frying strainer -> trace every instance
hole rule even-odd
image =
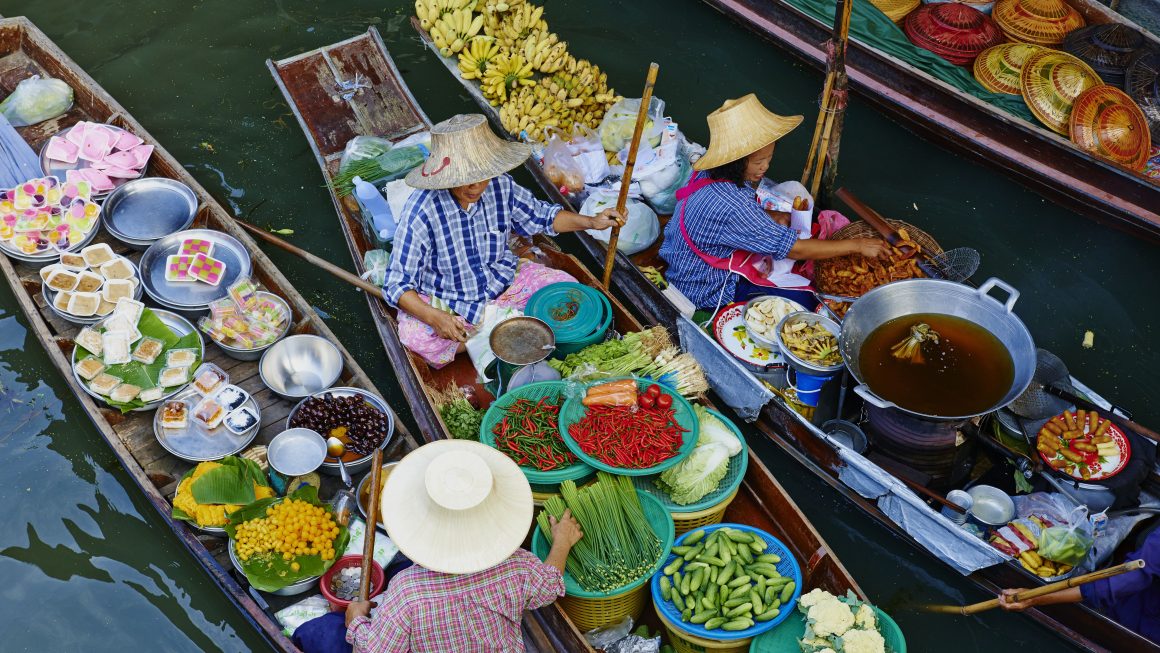
[[[1025,391],[1006,407],[1016,414],[1027,419],[1036,420],[1044,419],[1058,414],[1071,407],[1070,402],[1048,392],[1046,388],[1051,385],[1073,391],[1070,381],[1070,375],[1064,363],[1059,357],[1044,349],[1038,348],[1036,354],[1037,361],[1032,380]]]
[[[962,282],[969,278],[977,271],[980,264],[981,256],[977,249],[966,247],[958,247],[934,255],[924,256],[925,263],[930,266],[935,274],[931,275],[931,270],[923,270],[931,276],[955,282]]]

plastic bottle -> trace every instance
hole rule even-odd
[[[389,242],[393,237],[396,227],[393,214],[387,201],[375,186],[363,180],[358,175],[353,178],[354,193],[363,215],[363,219],[380,240]]]

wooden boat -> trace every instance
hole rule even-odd
[[[860,509],[895,534],[937,560],[937,556],[921,545],[901,527],[890,519],[875,503],[862,496],[839,480],[839,471],[844,465],[835,447],[827,442],[821,429],[778,398],[766,404],[754,427]],[[1089,651],[1146,651],[1160,653],[1160,644],[1146,639],[1090,608],[1073,604],[1028,610],[1025,615]],[[617,253],[612,287],[624,296],[645,323],[671,326],[680,318],[680,312],[640,270],[638,265],[657,265],[659,243],[630,258],[621,253]],[[1026,571],[1014,561],[979,570],[968,577],[982,590],[991,594],[1008,587],[1030,587],[1043,584],[1042,580]],[[498,133],[512,138],[503,127],[497,111],[480,93],[478,85],[460,77],[455,59],[441,57],[426,34],[413,19],[412,24],[422,39],[475,101],[480,111],[487,116]],[[538,184],[542,193],[555,202],[574,209],[567,198],[547,177],[543,169],[533,158],[524,166]],[[606,250],[602,243],[582,232],[577,234],[581,244],[596,265],[603,266]],[[1160,480],[1154,472],[1149,481],[1154,487]],[[668,216],[661,216],[662,224]]]
[[[271,73],[297,117],[313,149],[325,179],[329,182],[336,172],[345,143],[356,134],[371,134],[395,141],[428,128],[431,124],[403,81],[378,32],[372,27],[363,35],[282,60],[268,62]],[[850,589],[863,596],[860,588],[765,465],[751,450],[747,475],[738,494],[725,513],[725,520],[750,524],[767,530],[787,543],[804,566],[808,587],[821,587],[835,593]],[[491,396],[476,380],[476,372],[467,357],[461,356],[445,368],[433,370],[421,359],[404,350],[398,338],[394,311],[377,298],[368,297],[371,313],[420,428],[431,437],[448,437],[448,431],[436,408],[434,393],[450,384],[473,386],[486,405]],[[543,633],[553,638],[554,645],[538,649],[545,651],[585,650],[583,639],[557,605],[536,611],[525,623],[525,631]],[[533,242],[513,240],[513,248],[524,257],[567,272],[587,285],[599,287],[598,281],[575,258],[560,251],[550,239],[537,237]],[[350,197],[340,198],[332,194],[341,226],[356,265],[362,272],[364,253],[373,247],[365,236],[356,203]],[[642,328],[619,301],[612,297],[616,329],[622,333]],[[340,92],[356,76],[366,85],[358,91]]]
[[[1050,200],[1105,223],[1153,238],[1160,237],[1160,181],[1120,168],[1080,150],[1072,142],[1037,123],[1028,122],[954,88],[931,75],[852,36],[845,60],[852,90],[886,114],[935,141],[999,169]],[[818,21],[783,0],[705,0],[708,4],[802,60],[820,69],[826,65],[825,42],[831,38],[832,23]],[[1122,23],[1141,31],[1156,46],[1160,40],[1096,0],[1064,0],[1084,15],[1088,24]]]
[[[103,438],[162,519],[237,608],[276,650],[296,651],[271,612],[299,598],[262,597],[246,586],[244,578],[235,576],[223,537],[208,535],[171,516],[171,501],[179,479],[193,465],[165,451],[153,435],[153,412],[120,413],[94,401],[77,382],[70,363],[77,326],[60,319],[45,302],[37,269],[0,255],[0,268],[39,342]],[[81,120],[112,124],[136,134],[155,147],[146,175],[178,180],[195,191],[199,204],[194,226],[224,231],[245,245],[251,256],[254,280],[287,301],[293,314],[291,333],[318,335],[337,345],[345,363],[338,385],[357,387],[381,395],[361,368],[315,311],[225,210],[125,109],[25,17],[0,19],[0,87],[6,95],[21,80],[35,74],[62,79],[75,90],[75,105],[62,117],[17,130],[35,152],[51,135]],[[262,384],[256,362],[242,362],[226,357],[218,347],[206,344],[205,359],[227,370],[233,383],[250,392],[261,408],[261,427],[254,444],[264,444],[280,432],[294,403],[280,398]],[[384,458],[395,460],[422,443],[396,419],[397,429]],[[108,242],[117,252],[135,259],[140,255],[102,233],[96,242]],[[335,478],[324,476],[323,496],[329,496],[337,484]]]

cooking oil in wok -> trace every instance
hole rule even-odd
[[[875,394],[913,412],[946,417],[977,414],[995,407],[1011,387],[1014,376],[1013,361],[1005,346],[991,333],[971,321],[948,315],[923,313],[899,317],[880,325],[863,342],[859,356],[859,367],[865,382]],[[915,337],[912,328],[925,324],[938,338],[926,338],[916,347],[906,351],[920,351],[918,356],[899,356],[899,344]]]

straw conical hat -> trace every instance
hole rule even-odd
[[[1017,95],[1021,95],[1021,72],[1025,62],[1031,55],[1044,50],[1042,46],[1024,43],[1006,43],[988,49],[981,53],[974,62],[973,69],[975,78],[990,92]]]
[[[502,140],[490,128],[485,117],[479,114],[459,114],[434,125],[431,130],[431,151],[425,163],[408,174],[406,178],[406,184],[419,189],[448,189],[487,180],[509,171],[522,164],[532,152],[529,145]]]
[[[970,65],[982,51],[1004,42],[1005,38],[991,19],[976,8],[957,3],[927,4],[908,15],[904,22],[904,31],[912,43],[937,55],[956,65]]]
[[[1151,141],[1146,118],[1141,110],[1126,93],[1111,85],[1100,85],[1087,90],[1076,99],[1069,121],[1069,134],[1073,142],[1086,151],[1133,170],[1141,170],[1148,159],[1151,148]]]
[[[1021,88],[1024,99],[1034,115],[1049,128],[1061,134],[1068,135],[1068,123],[1074,102],[1085,90],[1103,83],[1099,76],[1085,63],[1072,55],[1054,50],[1046,49],[1041,52],[1031,55],[1025,62],[1021,75]]]
[[[1064,39],[1061,49],[1075,56],[1091,66],[1105,83],[1122,88],[1124,86],[1126,70],[1134,53],[1145,45],[1145,37],[1138,31],[1125,25],[1116,23],[1109,23],[1089,26],[1073,31]]]
[[[802,122],[803,116],[782,116],[771,112],[762,105],[755,95],[751,93],[741,98],[728,100],[718,109],[709,114],[707,118],[710,132],[710,144],[706,152],[692,167],[696,170],[705,170],[726,164],[747,156],[782,138]]]
[[[425,445],[411,452],[397,465],[384,486],[381,497],[383,523],[391,539],[407,557],[422,567],[443,573],[464,574],[488,569],[502,562],[520,547],[532,524],[533,502],[530,485],[519,467],[503,453],[478,442],[459,440],[439,440]]]
[[[1085,25],[1086,21],[1078,11],[1061,0],[998,0],[992,11],[992,16],[1002,31],[1013,41],[1032,43],[1047,46],[1055,46],[1061,43],[1067,34]]]

